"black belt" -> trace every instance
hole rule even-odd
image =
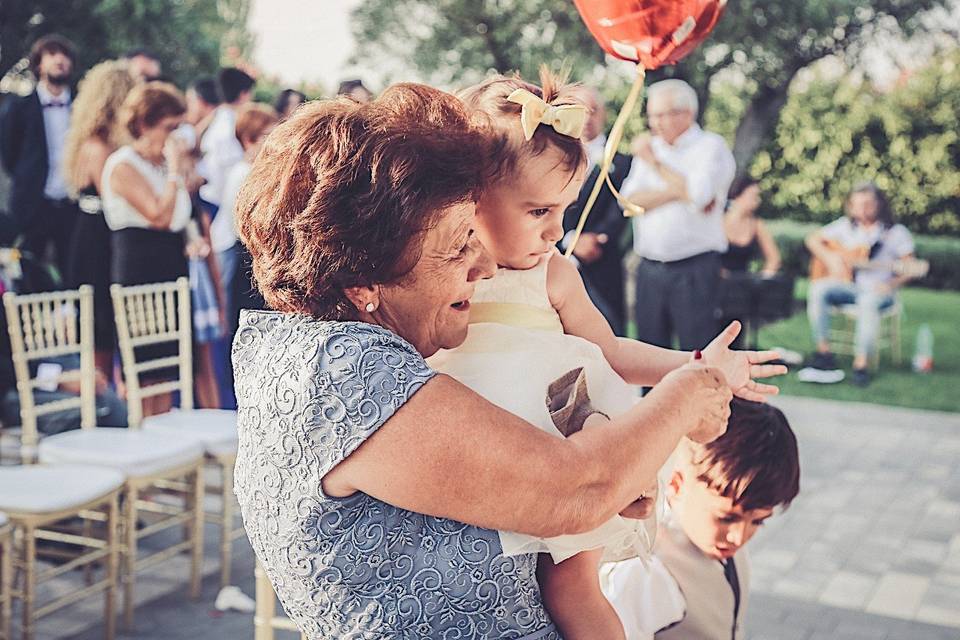
[[[661,261],[643,257],[641,261],[658,266],[683,266],[713,256],[719,256],[719,252],[713,251],[708,251],[682,259],[673,261]]]

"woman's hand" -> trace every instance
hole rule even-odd
[[[619,513],[622,517],[632,519],[646,519],[654,515],[656,509],[656,505],[659,489],[658,483],[654,482],[651,486],[644,490],[643,494]]]
[[[721,369],[733,394],[745,400],[764,402],[768,396],[777,394],[779,390],[776,386],[759,383],[754,378],[763,378],[785,374],[788,370],[782,365],[770,365],[765,363],[780,358],[776,351],[737,351],[729,348],[741,331],[741,322],[734,321],[703,350],[703,364]]]
[[[690,425],[685,436],[699,443],[708,443],[725,433],[730,411],[729,403],[732,398],[732,392],[720,368],[702,365],[703,360],[695,360],[688,363],[668,373],[649,395],[658,394],[667,394],[667,405],[682,413],[682,423]]]
[[[167,139],[164,145],[163,154],[170,174],[185,178],[190,167],[189,153],[185,143],[179,137],[171,135]]]

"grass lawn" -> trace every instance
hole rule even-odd
[[[840,364],[845,368],[848,379],[838,384],[826,385],[800,382],[796,376],[797,367],[787,375],[775,380],[783,394],[849,401],[857,401],[916,408],[960,412],[960,292],[907,288],[900,295],[905,310],[902,327],[903,361],[898,367],[893,364],[887,351],[882,354],[879,369],[875,371],[871,384],[866,388],[855,387],[849,382],[851,358],[838,357]],[[812,349],[811,335],[804,308],[806,281],[797,285],[798,313],[789,319],[762,328],[759,335],[760,349],[781,346],[808,354]],[[924,323],[930,325],[934,338],[934,372],[927,374],[914,373],[910,367],[918,327]]]

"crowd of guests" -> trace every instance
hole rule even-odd
[[[34,91],[24,96],[7,95],[0,106],[0,158],[12,181],[2,237],[20,250],[24,267],[33,278],[4,278],[4,287],[26,292],[93,284],[96,364],[101,400],[112,408],[108,424],[124,425],[126,412],[120,410],[124,384],[115,373],[115,330],[109,287],[168,281],[184,276],[190,278],[194,321],[193,329],[196,399],[201,408],[232,404],[228,348],[240,307],[259,304],[241,267],[245,255],[237,240],[233,215],[234,200],[264,137],[307,98],[294,88],[281,91],[274,106],[252,102],[255,79],[246,69],[224,67],[213,77],[199,77],[183,91],[164,79],[158,56],[145,49],[133,49],[119,59],[99,62],[75,84],[76,48],[68,39],[52,33],[37,40],[29,52],[29,67],[36,80]],[[0,394],[5,402],[4,423],[18,423],[18,407],[5,326],[0,337],[3,365]],[[50,432],[78,426],[79,416],[42,417],[40,431]],[[168,410],[173,397],[162,395],[147,399],[144,416]],[[373,97],[359,80],[344,82],[341,91],[359,100]],[[164,377],[164,371],[153,373],[154,380]]]

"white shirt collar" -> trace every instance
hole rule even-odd
[[[702,128],[695,122],[676,139],[672,145],[667,143],[659,135],[655,139],[662,147],[670,149],[680,149],[694,143],[699,140],[703,133]]]
[[[71,101],[71,94],[69,88],[65,88],[63,92],[58,96],[53,96],[47,89],[44,83],[37,83],[36,89],[41,105],[46,105],[52,102],[62,102],[69,105]]]
[[[605,135],[601,134],[594,138],[584,143],[587,154],[588,160],[592,165],[599,165],[602,160],[607,140]]]

